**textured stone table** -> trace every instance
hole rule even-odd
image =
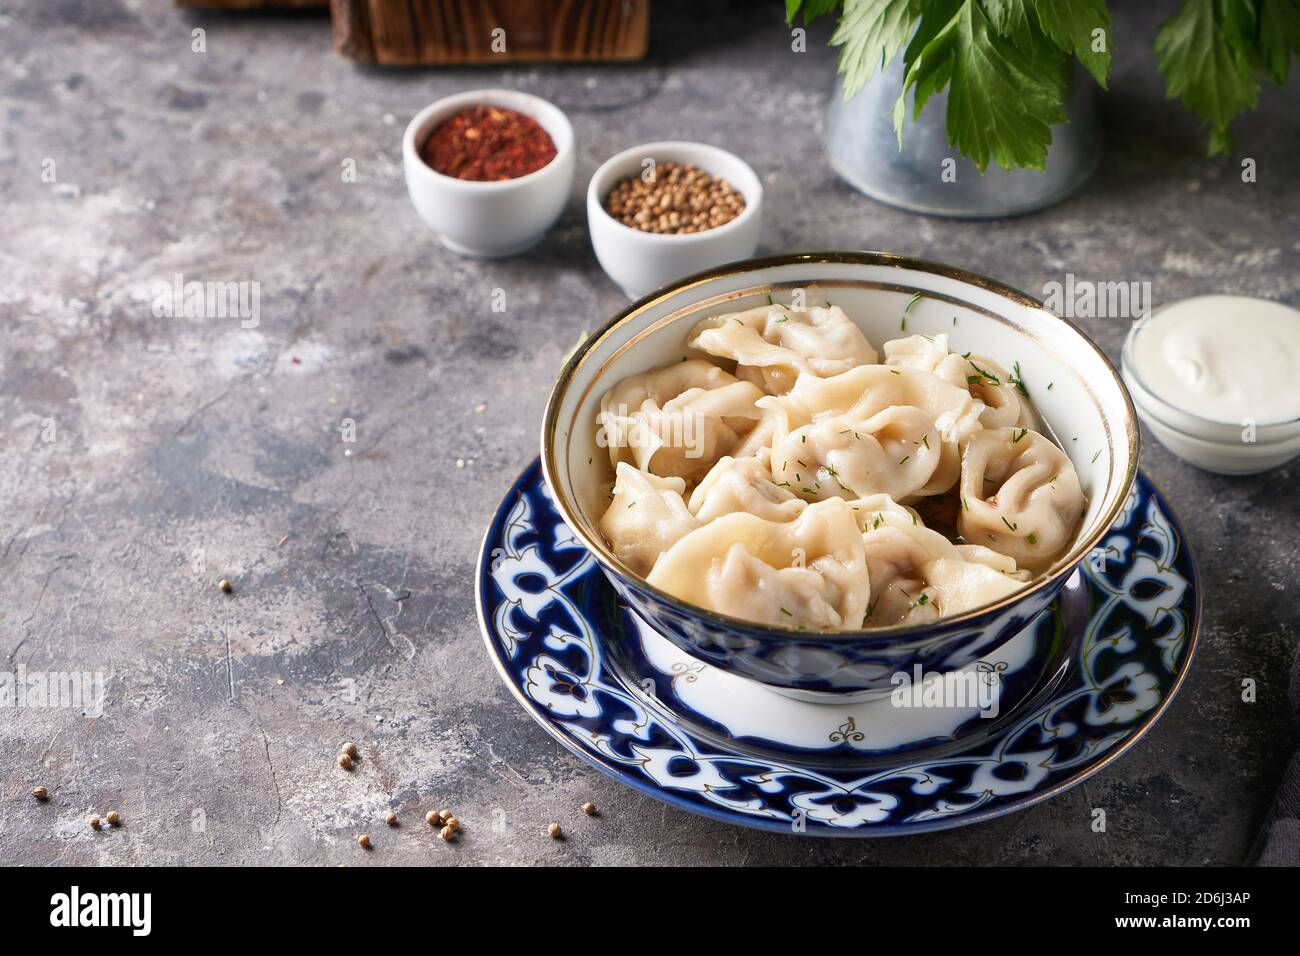
[[[1258,183],[1241,184],[1237,158],[1206,161],[1196,120],[1165,100],[1150,51],[1157,13],[1120,23],[1112,91],[1102,99],[1108,147],[1101,171],[1081,195],[1043,214],[991,224],[922,219],[873,204],[831,175],[819,139],[834,64],[823,25],[795,55],[775,0],[738,16],[708,7],[688,21],[656,11],[651,59],[638,65],[419,71],[362,69],[333,57],[320,15],[241,17],[175,12],[151,0],[56,0],[0,5],[0,490],[0,671],[102,671],[108,680],[102,717],[47,706],[0,712],[0,827],[8,860],[24,863],[1008,863],[1231,863],[1243,860],[1296,734],[1284,713],[1284,676],[1297,643],[1297,468],[1236,480],[1193,471],[1148,439],[1142,463],[1184,518],[1205,578],[1207,605],[1199,655],[1183,693],[1153,732],[1104,773],[1056,800],[982,826],[902,841],[828,842],[776,837],[688,816],[621,787],[562,751],[512,701],[482,650],[471,589],[481,532],[509,483],[533,456],[546,391],[569,345],[626,303],[595,262],[586,238],[580,191],[599,160],[632,143],[674,137],[711,141],[746,155],[767,183],[763,251],[869,247],[934,258],[988,273],[1034,293],[1068,272],[1094,280],[1151,280],[1158,302],[1210,291],[1256,293],[1300,304],[1300,187],[1294,174],[1298,90],[1265,89],[1259,110],[1237,125],[1242,153],[1258,160]],[[485,85],[516,87],[550,98],[570,114],[579,141],[578,178],[566,217],[534,252],[511,261],[473,262],[443,252],[412,214],[401,179],[399,133],[414,111],[444,93]],[[154,317],[153,284],[184,278],[260,282],[260,322]],[[449,847],[417,821],[430,805],[455,807],[468,833]],[[1125,321],[1083,323],[1116,358]],[[366,758],[353,774],[334,767],[337,746],[351,738]],[[116,808],[125,826],[93,834],[88,814]],[[554,843],[543,832],[549,820],[562,820],[571,839]],[[377,818],[391,804],[407,825],[389,832]],[[1107,833],[1090,831],[1091,807],[1107,809]],[[1258,702],[1241,701],[1242,679],[1258,682]],[[206,53],[191,52],[193,28],[206,29]],[[576,807],[590,798],[604,814],[589,820]],[[505,290],[507,311],[492,312],[492,290]],[[353,842],[365,830],[376,840],[367,856]],[[37,783],[51,788],[47,805],[27,795]],[[356,422],[356,442],[342,441],[344,419]],[[344,160],[355,160],[356,182],[343,182]]]

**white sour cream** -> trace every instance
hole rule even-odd
[[[1263,424],[1300,420],[1300,311],[1269,300],[1233,295],[1206,295],[1187,299],[1162,308],[1145,320],[1132,339],[1131,360],[1140,383],[1161,400],[1189,414],[1215,422],[1238,423],[1248,420]]]

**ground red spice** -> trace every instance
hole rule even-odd
[[[557,151],[552,138],[534,119],[514,110],[487,105],[480,105],[463,110],[441,123],[427,139],[421,151],[423,160],[437,172],[464,180],[482,181],[505,180],[521,177],[542,168],[555,158]]]

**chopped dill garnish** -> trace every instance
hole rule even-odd
[[[1028,432],[1028,428],[1022,428],[1018,434],[1013,434],[1012,440],[1012,444],[1016,444],[1026,436]]]
[[[1029,394],[1023,380],[1020,363],[1017,361],[1013,363],[1013,371],[1012,375],[1008,380],[1008,384],[1013,385],[1020,394],[1027,398]]]
[[[1094,455],[1090,462],[1095,463],[1101,455],[1102,451],[1100,448]]]
[[[906,455],[908,456],[905,456],[900,460],[898,464],[901,465],[905,463],[910,457],[910,455]]]
[[[996,376],[979,367],[976,363],[969,358],[971,353],[967,352],[963,357],[982,377],[992,385],[997,386],[1001,384],[1001,380]]]
[[[1004,524],[1012,531],[1016,531],[1016,524],[1011,522],[1004,516],[1002,516],[1001,519]]]
[[[1030,545],[1037,545],[1037,537],[1036,533],[1032,532],[1028,536],[1027,540]]]
[[[865,628],[867,622],[870,618],[879,599],[879,594],[877,597],[869,602],[869,604],[863,619],[863,625]]]
[[[784,614],[789,617],[793,617],[792,613],[784,607],[780,607],[780,611]]]

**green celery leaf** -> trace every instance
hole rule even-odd
[[[1180,98],[1187,108],[1207,121],[1211,128],[1209,155],[1225,153],[1232,147],[1227,127],[1233,118],[1256,105],[1259,85],[1252,71],[1248,53],[1238,47],[1230,36],[1236,21],[1230,19],[1225,30],[1225,6],[1239,0],[1185,0],[1184,7],[1161,27],[1155,43],[1158,70],[1165,77],[1167,97]]]
[[[1104,89],[1110,65],[1111,17],[1105,0],[1038,0],[1034,5],[1038,21],[1045,33],[1063,50],[1074,53]],[[1105,52],[1093,52],[1093,30],[1105,30]]]
[[[1029,19],[1026,6],[1031,0],[983,0],[983,6],[990,20],[1000,35],[1021,38],[1029,27]]]
[[[906,120],[906,98],[908,89],[915,85],[914,116],[919,117],[927,99],[933,93],[940,91],[948,83],[951,67],[950,59],[930,56],[922,67],[921,60],[922,54],[955,17],[964,0],[925,0],[921,6],[921,19],[911,40],[904,51],[904,85],[894,108],[894,123],[901,148],[904,124]]]
[[[831,45],[841,47],[838,68],[843,77],[844,97],[848,99],[858,92],[873,75],[891,61],[912,35],[918,19],[915,0],[847,0],[844,12],[830,41]]]
[[[1051,126],[1064,121],[1065,53],[1033,31],[1025,31],[1031,50],[1001,41],[979,0],[963,0],[952,17],[913,58],[905,80],[903,98],[914,87],[915,113],[918,117],[926,99],[949,82],[947,125],[949,142],[983,171],[991,160],[1006,169],[1019,166],[1043,170],[1052,137]],[[895,109],[895,121],[901,140],[904,109],[901,97]]]
[[[820,17],[835,10],[840,4],[840,0],[803,0],[795,6],[802,6],[804,23],[807,24]],[[791,6],[792,0],[787,0],[787,14],[792,18]]]
[[[1279,85],[1285,84],[1288,76],[1290,58],[1293,53],[1300,57],[1300,0],[1259,0],[1258,32],[1261,66],[1271,80]]]

